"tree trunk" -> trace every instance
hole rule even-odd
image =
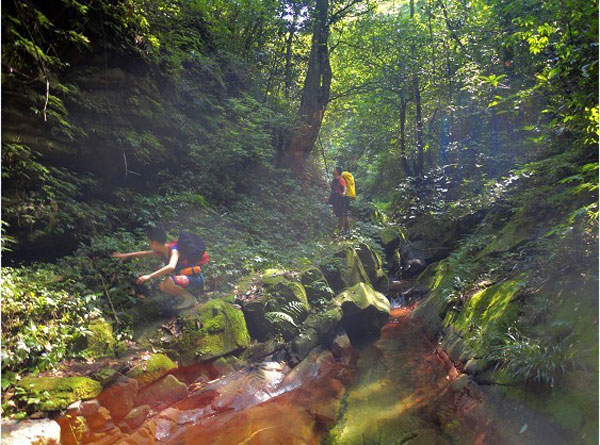
[[[307,158],[314,146],[320,130],[325,110],[329,100],[331,79],[332,75],[327,44],[329,32],[328,12],[329,0],[316,0],[314,15],[314,26],[308,67],[304,85],[298,119],[295,129],[291,132],[285,145],[281,165],[290,168],[294,173],[299,174],[303,172]]]
[[[400,119],[400,131],[401,153],[401,162],[406,175],[408,176],[412,176],[412,172],[409,164],[407,155],[406,150],[406,138],[405,131],[406,113],[406,109],[407,103],[405,99],[401,98]]]
[[[293,8],[293,16],[292,21],[290,24],[289,33],[286,42],[285,69],[285,89],[284,94],[286,101],[289,100],[292,78],[292,67],[291,63],[293,46],[293,40],[295,33],[298,13],[298,9],[294,3]]]
[[[422,111],[420,91],[418,72],[417,73],[418,66],[415,65],[413,73],[413,80],[412,78],[416,109],[416,126],[417,146],[418,152],[415,175],[421,177],[423,176],[424,159],[423,152],[424,147],[423,140],[423,128]],[[410,15],[411,21],[414,17],[414,0],[410,0]],[[414,42],[411,45],[411,50],[413,61],[416,61],[416,50]]]

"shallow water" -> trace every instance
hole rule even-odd
[[[353,347],[346,336],[337,337],[330,349],[314,350],[310,356],[291,370],[285,363],[268,361],[236,371],[226,372],[206,363],[175,370],[174,376],[187,385],[187,396],[170,403],[168,408],[150,412],[149,418],[134,432],[126,434],[114,427],[101,436],[91,437],[83,443],[183,444],[345,444],[410,444],[559,444],[572,442],[551,424],[526,408],[506,399],[497,391],[477,385],[455,367],[437,344],[429,340],[421,323],[411,318],[411,309],[401,305],[393,309],[388,323],[377,340]]]

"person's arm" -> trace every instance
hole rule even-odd
[[[165,266],[148,275],[143,275],[138,278],[137,283],[140,284],[148,280],[165,275],[174,271],[176,267],[179,258],[179,254],[177,249],[172,249],[169,261],[169,263]]]
[[[345,196],[346,192],[346,183],[344,179],[340,176],[338,181],[339,187],[340,192],[341,196]]]
[[[111,257],[120,259],[135,258],[139,258],[153,256],[155,253],[151,250],[147,251],[139,251],[127,253],[122,253],[116,252],[111,255]]]

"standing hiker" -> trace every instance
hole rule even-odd
[[[348,213],[349,207],[349,199],[346,195],[347,189],[347,185],[346,181],[342,175],[342,171],[341,167],[336,167],[333,172],[334,179],[331,182],[331,193],[328,202],[332,205],[334,213],[338,219],[338,231],[341,232],[347,231],[349,227]]]
[[[176,309],[185,309],[193,306],[197,301],[191,292],[202,291],[205,279],[199,268],[208,262],[209,258],[208,254],[205,250],[204,242],[197,236],[191,233],[183,231],[177,240],[167,243],[165,231],[159,228],[150,228],[146,233],[152,250],[126,253],[113,253],[112,257],[121,259],[157,256],[165,260],[166,265],[150,274],[140,276],[137,280],[137,284],[156,278],[171,274],[173,274],[160,282],[159,290],[173,296],[183,297],[183,301],[174,308]]]

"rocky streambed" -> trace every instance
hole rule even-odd
[[[490,384],[487,371],[451,327],[440,329],[440,311],[434,299],[419,300],[440,282],[428,267],[415,279],[390,284],[378,254],[366,244],[346,245],[319,264],[299,272],[272,270],[242,280],[231,297],[211,301],[147,330],[137,339],[146,349],[119,353],[94,372],[68,376],[31,377],[21,380],[18,390],[40,399],[47,418],[3,423],[2,443],[77,444],[377,444],[560,444],[585,443],[558,425],[550,416],[508,395],[500,384]],[[384,244],[389,265],[396,259],[402,268],[398,251],[401,242],[399,234]],[[390,301],[402,303],[392,309]],[[92,337],[88,343],[99,345]]]

